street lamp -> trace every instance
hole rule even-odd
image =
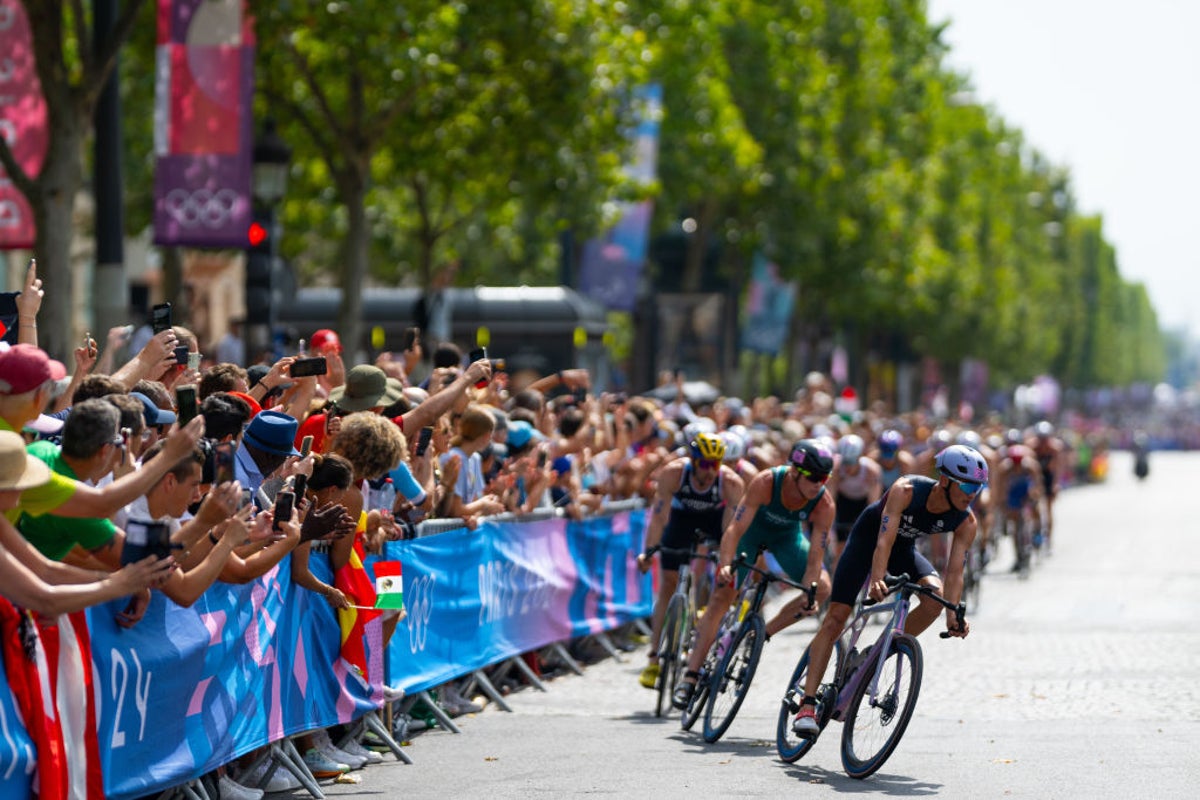
[[[274,120],[267,118],[260,135],[256,137],[252,152],[252,190],[254,198],[253,221],[247,233],[246,276],[246,333],[247,355],[252,362],[258,360],[263,351],[271,348],[276,316],[275,292],[278,273],[278,242],[280,231],[277,210],[286,192],[292,149],[279,137]]]

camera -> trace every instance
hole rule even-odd
[[[150,520],[128,519],[126,527],[126,532],[121,559],[122,564],[134,563],[152,555],[162,559],[167,558],[175,546],[170,542],[170,530],[167,523]]]

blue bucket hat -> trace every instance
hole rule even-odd
[[[253,418],[243,434],[243,440],[248,444],[261,450],[279,455],[300,457],[300,452],[293,446],[299,425],[298,421],[289,415],[274,410],[264,410]]]

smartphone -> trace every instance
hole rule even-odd
[[[173,545],[170,540],[170,531],[168,523],[149,520],[128,519],[125,528],[125,541],[122,549],[121,562],[124,565],[137,562],[148,556],[156,556],[161,559],[167,558],[178,545]]]
[[[409,327],[404,330],[402,351],[411,351],[419,340],[420,328],[416,327]]]
[[[273,530],[279,530],[280,521],[290,521],[294,509],[296,494],[291,491],[282,491],[277,494],[274,509],[273,520]]]
[[[576,403],[581,405],[586,402],[588,390],[585,388],[578,388],[573,390],[572,394]]]
[[[546,450],[542,449],[543,450],[539,450],[537,458],[537,465],[538,469],[544,469],[547,463],[548,458]]]
[[[308,476],[302,473],[298,473],[293,478],[293,486],[292,491],[296,498],[303,499],[306,493]]]
[[[189,363],[190,351],[187,345],[179,345],[174,348],[175,363],[179,365],[186,365]]]
[[[300,449],[301,458],[307,457],[311,451],[314,439],[313,435],[307,435],[302,438]]]
[[[171,303],[162,303],[153,306],[151,320],[152,329],[155,334],[159,333],[172,327]]]
[[[415,454],[419,457],[425,454],[429,446],[433,432],[433,427],[422,427],[418,435],[418,440]]]
[[[480,360],[484,360],[488,359],[487,350],[484,346],[471,351],[468,357],[468,363],[472,364]],[[480,389],[485,388],[488,384],[488,380],[480,380],[475,384],[475,388]]]
[[[198,352],[189,352],[187,358],[187,367],[191,370],[198,370],[201,362],[202,354]]]
[[[215,455],[215,464],[214,481],[217,485],[234,480],[235,445],[231,442],[223,442],[217,444],[214,449]]]
[[[184,426],[198,414],[196,387],[192,386],[180,386],[175,389],[177,410],[178,423],[180,427]]]
[[[87,352],[89,357],[94,357],[97,353],[97,351],[95,343],[91,336],[90,332],[86,332],[83,343],[84,348]]]
[[[327,374],[328,367],[326,357],[299,358],[291,364],[289,371],[290,376],[295,378],[322,375]]]

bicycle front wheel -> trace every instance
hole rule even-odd
[[[706,742],[713,743],[720,739],[733,721],[749,689],[760,658],[765,636],[765,624],[760,615],[754,613],[741,625],[710,680],[709,696],[706,708],[703,735]]]
[[[675,596],[669,603],[663,622],[663,626],[657,646],[660,671],[658,680],[655,716],[662,717],[665,710],[671,709],[671,699],[677,674],[680,654],[680,632],[683,616],[686,612],[685,604],[681,597]]]
[[[795,668],[785,691],[778,718],[776,743],[779,756],[785,762],[792,763],[803,757],[816,741],[815,737],[801,737],[792,731],[792,722],[797,712],[793,710],[793,704],[798,705],[805,692],[805,684],[809,669],[809,650],[806,648]],[[844,657],[844,645],[840,638],[835,643],[835,649],[827,666],[817,694],[819,723],[822,731],[829,720],[832,712],[831,701],[836,699],[837,690],[832,687],[833,679]]]
[[[922,676],[922,654],[920,646],[914,638],[903,635],[894,638],[889,646],[872,696],[872,680],[863,680],[851,700],[844,723],[842,750],[843,767],[850,778],[863,779],[874,773],[885,763],[897,746],[915,709]]]

